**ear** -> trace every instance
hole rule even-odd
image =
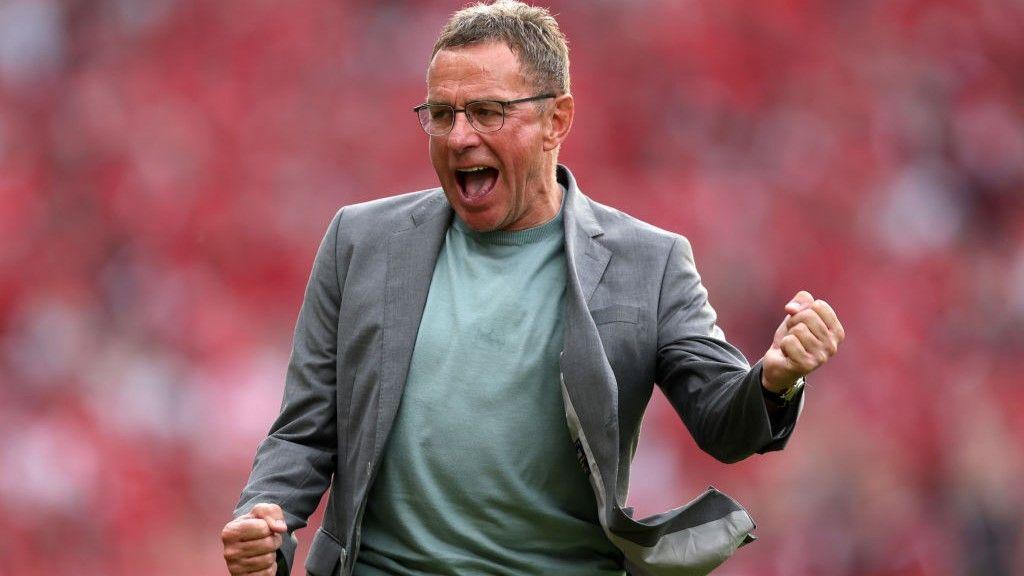
[[[571,127],[574,115],[574,101],[571,94],[564,94],[555,98],[549,110],[548,120],[544,137],[543,148],[545,152],[556,149],[568,135]]]

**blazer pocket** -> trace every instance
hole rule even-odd
[[[319,528],[313,538],[310,550],[305,562],[306,573],[312,576],[332,576],[337,573],[339,565],[345,558],[345,550],[333,536],[322,528]]]
[[[634,324],[638,324],[640,309],[637,307],[620,304],[614,304],[591,311],[591,315],[596,325],[618,322]]]

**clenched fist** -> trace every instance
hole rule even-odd
[[[254,506],[250,513],[240,516],[225,525],[222,531],[222,540],[224,548],[224,557],[230,573],[234,576],[242,575],[273,576],[277,573],[276,552],[282,543],[282,535],[287,529],[282,509],[276,504],[261,503]]]
[[[790,388],[797,379],[808,374],[828,361],[836,352],[845,335],[844,330],[831,306],[823,300],[816,300],[807,291],[800,291],[785,307],[786,317],[777,329],[771,346],[762,360],[762,385],[771,392],[780,393]]]

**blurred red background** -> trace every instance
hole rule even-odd
[[[682,504],[711,483],[748,505],[761,537],[719,569],[722,575],[1007,575],[1024,573],[1022,534],[1024,395],[1019,372],[1024,353],[1024,4],[1015,0],[714,1],[550,1],[570,41],[577,121],[562,155],[589,196],[692,239],[700,270],[727,335],[754,361],[765,351],[790,295],[804,288],[834,304],[849,334],[840,354],[812,379],[806,409],[788,450],[727,467],[702,454],[660,397],[648,413],[629,498],[644,513]],[[219,538],[247,476],[254,450],[278,409],[294,320],[316,247],[333,212],[343,204],[435,186],[423,136],[410,109],[424,98],[424,72],[435,34],[458,3],[283,0],[7,0],[0,3],[0,521],[0,572],[16,576],[224,574]],[[312,530],[299,532],[301,564]]]

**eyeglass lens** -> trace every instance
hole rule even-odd
[[[478,101],[467,104],[465,113],[471,125],[480,132],[491,132],[499,130],[503,126],[504,115],[501,103],[488,101]],[[443,135],[450,131],[454,124],[455,112],[452,106],[444,104],[426,105],[418,111],[419,120],[424,130],[431,135]]]

